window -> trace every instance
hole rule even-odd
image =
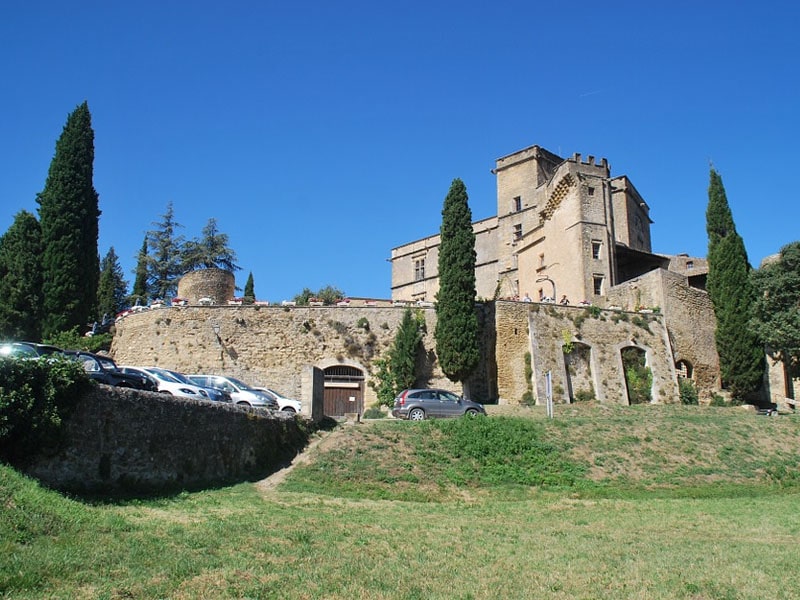
[[[601,275],[593,275],[593,291],[594,295],[603,295],[603,285],[604,277]]]
[[[522,225],[520,224],[516,224],[518,225],[514,225],[514,234],[513,238],[515,242],[522,239]]]
[[[543,269],[545,266],[545,254],[540,252],[539,257],[539,264],[538,269]]]
[[[600,259],[602,244],[599,240],[592,240],[591,245],[592,243],[592,259]]]
[[[522,209],[522,205],[521,198],[522,197],[518,196],[513,199],[513,208],[514,212],[520,212]]]
[[[425,279],[425,259],[423,258],[421,259],[415,260],[414,265],[414,281],[420,281]]]
[[[594,194],[595,188],[593,187],[588,187],[587,189],[587,193],[589,196],[593,196]]]
[[[686,269],[689,270],[694,268],[694,265],[693,261],[687,261],[686,264]]]

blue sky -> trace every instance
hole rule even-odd
[[[21,208],[34,212],[66,116],[86,99],[92,112],[96,151],[94,183],[100,197],[100,254],[114,246],[129,282],[144,235],[172,203],[183,235],[193,239],[212,216],[238,255],[240,287],[252,270],[258,299],[278,301],[330,283],[351,296],[390,297],[390,249],[438,231],[443,200],[454,177],[465,180],[475,220],[496,214],[494,159],[536,143],[565,157],[575,152],[609,158],[613,175],[627,174],[651,207],[654,252],[706,255],[705,217],[709,163],[720,170],[735,220],[753,264],[800,237],[797,186],[800,91],[799,4],[792,2],[532,2],[311,0],[306,2],[244,1],[41,2],[5,2],[0,9],[0,141],[0,231],[5,231]]]

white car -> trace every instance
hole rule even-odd
[[[199,400],[209,400],[208,394],[200,387],[194,384],[188,384],[180,381],[163,369],[151,367],[119,366],[119,370],[125,373],[129,373],[141,375],[155,382],[158,388],[158,392],[170,394],[174,396]]]
[[[272,398],[263,393],[252,388],[240,380],[230,377],[214,375],[196,374],[186,376],[192,381],[199,386],[218,389],[229,394],[235,404],[278,410],[278,405]]]
[[[267,395],[276,401],[281,411],[293,413],[300,413],[302,409],[302,406],[300,401],[286,397],[279,393],[271,389],[262,387],[256,387],[255,389]]]

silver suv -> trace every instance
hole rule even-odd
[[[212,375],[195,374],[186,376],[194,383],[202,387],[214,388],[227,393],[231,396],[233,402],[240,405],[248,405],[253,407],[266,408],[277,411],[279,408],[277,402],[239,380],[231,377]]]
[[[452,392],[439,389],[408,389],[402,391],[395,399],[392,411],[393,417],[414,420],[423,420],[427,418],[432,418],[486,415],[483,405],[463,398]]]

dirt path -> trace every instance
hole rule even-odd
[[[315,435],[315,436],[303,452],[297,455],[290,464],[255,484],[258,490],[263,494],[267,494],[273,492],[278,485],[282,482],[295,466],[309,463],[316,457],[318,453],[336,444],[338,440],[345,434],[347,429],[352,424],[345,424],[337,427],[331,431],[322,431]]]

